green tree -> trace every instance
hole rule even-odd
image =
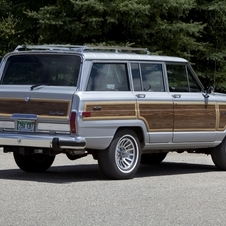
[[[44,0],[40,1],[30,0],[11,0],[13,1],[7,0],[0,0],[0,55],[2,55],[9,51],[13,50],[17,45],[25,43],[38,43],[39,39],[39,27],[38,20],[28,16],[25,12],[29,9],[32,10],[39,10],[40,7],[47,4]],[[54,1],[48,1],[50,5]]]
[[[203,27],[200,22],[192,22],[186,23],[185,19],[190,10],[196,6],[195,0],[169,0],[165,2],[156,0],[151,1],[143,0],[114,0],[110,2],[105,0],[58,0],[55,4],[43,7],[38,11],[29,11],[27,15],[39,21],[40,32],[39,41],[51,43],[79,43],[77,44],[90,43],[123,44],[133,43],[138,46],[148,46],[152,52],[161,52],[165,54],[184,56],[189,57],[191,51],[201,47],[201,44],[196,41],[196,37],[198,37]]]
[[[43,0],[38,1],[32,0],[0,0],[0,55],[13,49],[20,44],[42,44],[47,43],[54,44],[82,44],[125,45],[144,47],[148,47],[151,53],[156,54],[172,55],[184,57],[192,62],[193,66],[198,74],[206,84],[212,84],[216,86],[218,90],[226,91],[226,82],[225,77],[226,67],[224,62],[226,51],[226,42],[224,38],[226,27],[226,0],[168,0],[164,1],[156,0],[114,0],[110,1],[104,0],[50,0],[47,2]]]
[[[226,0],[217,0],[211,1],[201,0],[197,0],[197,7],[190,12],[188,17],[193,20],[205,24],[202,34],[203,35],[198,38],[198,42],[204,43],[202,49],[195,52],[193,62],[197,62],[194,67],[198,73],[202,80],[205,85],[212,85],[216,87],[216,90],[226,92],[226,66],[225,62],[226,52],[226,41],[224,37],[226,33]]]
[[[18,19],[12,14],[11,9],[12,4],[10,1],[4,0],[0,0],[0,6],[1,4],[0,11],[0,16],[1,20],[0,25],[0,56],[6,53],[10,48],[12,42],[13,42],[12,40],[16,32],[15,28],[17,23],[18,23]]]

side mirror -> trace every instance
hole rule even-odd
[[[213,86],[209,86],[207,89],[207,93],[209,94],[213,94],[214,92],[214,87]]]
[[[209,97],[209,94],[213,94],[214,92],[214,87],[212,86],[208,86],[210,87],[206,87],[204,90],[203,95],[206,99],[207,98]]]

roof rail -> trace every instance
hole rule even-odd
[[[15,49],[14,51],[18,51],[35,50],[43,50],[62,51],[75,51],[79,52],[90,51],[113,51],[117,53],[120,52],[137,52],[135,51],[141,52],[145,52],[146,54],[150,54],[150,53],[147,48],[143,48],[127,47],[120,47],[102,46],[94,46],[76,45],[53,45],[49,44],[47,45],[18,45]]]
[[[129,47],[116,47],[112,46],[114,47],[108,46],[88,46],[83,50],[107,50],[116,52],[116,53],[121,51],[136,52],[136,51],[145,52],[148,54],[149,54],[149,52],[147,48],[143,48]]]
[[[51,45],[47,44],[49,45],[18,45],[15,49],[14,51],[18,51],[35,50],[67,50],[80,49],[84,49],[85,47],[86,46],[78,45]]]

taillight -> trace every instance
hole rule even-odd
[[[76,133],[76,112],[74,111],[72,111],[70,117],[70,127],[71,133]]]

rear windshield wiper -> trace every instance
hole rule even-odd
[[[30,87],[30,90],[32,90],[37,87],[42,86],[54,85],[52,84],[54,83],[44,83],[40,84],[35,84]]]

